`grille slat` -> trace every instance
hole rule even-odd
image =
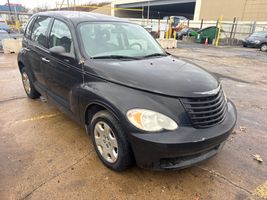
[[[194,109],[210,109],[219,105],[221,105],[221,104],[223,100],[224,99],[220,98],[219,101],[214,104],[209,105],[205,106],[192,106],[191,104],[189,108]]]
[[[197,111],[198,114],[212,114],[212,113],[217,111],[221,109],[224,105],[225,104],[221,104],[220,106],[214,109],[209,110],[205,111],[207,110],[203,111]],[[187,108],[188,113],[190,114],[194,114],[195,113],[194,109],[189,108],[188,110]]]
[[[197,125],[208,124],[219,121],[225,116],[221,115],[220,116],[212,119],[198,122],[195,121],[194,124]]]
[[[221,89],[216,93],[218,94],[210,95],[205,97],[187,98],[181,98],[181,101],[185,108],[191,120],[194,127],[199,128],[206,128],[214,126],[222,122],[225,118],[226,113],[227,109],[227,105],[225,101],[222,89]]]
[[[221,96],[221,90],[218,94],[217,96],[216,94],[216,98],[211,100],[207,100],[207,101],[201,103],[203,103],[208,104],[213,103],[219,100]],[[194,104],[198,105],[199,103],[199,101],[194,102],[196,101],[187,101],[189,100],[183,102],[186,104],[196,105]]]
[[[222,104],[222,106],[221,110],[217,111],[219,112],[215,111],[216,113],[212,115],[208,115],[209,118],[213,118],[219,115],[220,115],[224,114],[222,113],[225,112],[225,105]],[[191,119],[193,120],[202,119],[206,119],[207,117],[207,115],[203,116],[198,116],[196,117],[192,116]]]

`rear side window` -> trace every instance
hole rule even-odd
[[[66,23],[63,22],[59,20],[55,19],[55,20],[52,27],[49,39],[49,48],[51,48],[55,46],[60,46],[64,47],[67,53],[73,53],[73,43],[70,30],[69,29]]]
[[[31,18],[27,25],[27,27],[25,31],[25,36],[26,38],[30,38],[33,24],[35,18]]]
[[[49,26],[49,25],[51,18],[49,17],[43,16],[39,16],[35,21],[35,22],[32,29],[31,39],[32,41],[36,41],[39,45],[46,47],[47,47],[47,34]]]

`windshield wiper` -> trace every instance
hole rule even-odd
[[[154,54],[150,54],[143,57],[144,58],[154,57],[161,56],[166,56],[169,54],[159,53],[152,53]]]
[[[94,59],[131,59],[136,60],[140,58],[128,56],[118,55],[107,55],[105,56],[96,56],[91,58]]]

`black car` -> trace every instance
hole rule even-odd
[[[200,29],[196,28],[191,28],[185,27],[187,28],[184,28],[180,31],[177,32],[176,34],[177,34],[176,38],[179,40],[182,40],[184,36],[192,36],[196,35],[198,30]]]
[[[242,41],[243,42],[243,46],[246,47],[258,48],[262,51],[267,51],[267,32],[254,32],[254,33]]]
[[[91,137],[96,151],[101,161],[108,167],[114,170],[124,170],[136,162],[139,167],[157,169],[173,169],[187,167],[214,156],[222,147],[235,126],[236,120],[236,109],[232,102],[226,98],[219,81],[212,75],[194,64],[183,61],[166,53],[147,31],[140,26],[118,18],[97,14],[78,12],[59,11],[57,12],[46,12],[33,15],[28,23],[23,40],[23,47],[18,56],[18,64],[25,90],[28,96],[33,99],[42,95],[55,104],[63,111],[82,125]]]

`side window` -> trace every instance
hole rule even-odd
[[[51,48],[55,46],[60,46],[64,47],[67,53],[73,53],[73,43],[70,30],[69,29],[66,23],[63,22],[59,20],[55,19],[55,20],[52,27],[49,39],[49,48]]]
[[[46,47],[47,41],[47,33],[49,25],[49,23],[51,19],[50,17],[41,16],[36,19],[32,29],[31,40],[34,41],[35,41],[42,46]]]
[[[29,39],[30,39],[32,29],[33,23],[35,19],[36,18],[31,18],[28,23],[26,28],[24,36]]]

